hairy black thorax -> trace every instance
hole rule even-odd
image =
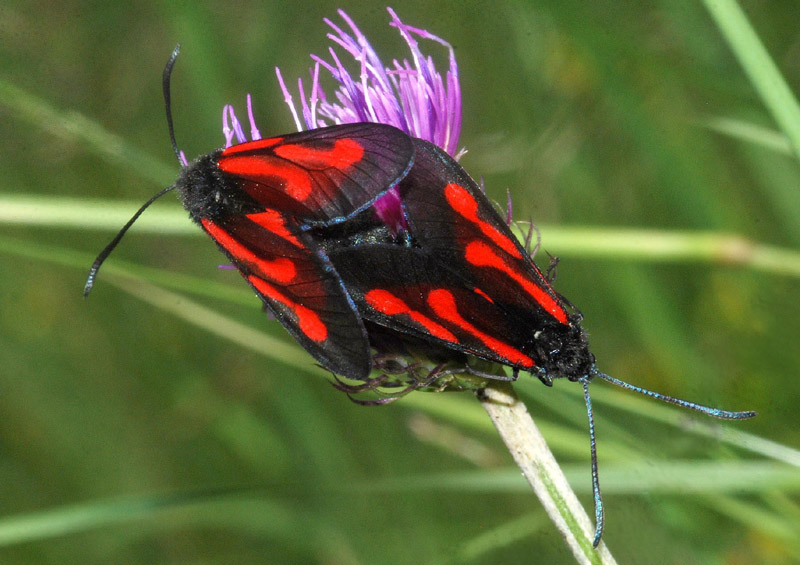
[[[223,150],[218,150],[209,154],[201,156],[190,163],[182,169],[175,185],[185,209],[189,212],[191,218],[198,223],[204,218],[217,221],[231,215],[240,215],[260,211],[257,203],[244,192],[239,182],[219,169],[217,162]]]

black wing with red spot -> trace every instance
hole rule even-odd
[[[449,348],[529,371],[537,366],[562,372],[574,363],[585,365],[577,334],[580,327],[571,325],[564,306],[529,256],[468,174],[446,153],[428,142],[415,139],[415,166],[399,185],[411,236],[411,245],[368,245],[339,249],[331,253],[331,259],[364,318],[380,325]],[[577,348],[568,345],[571,341],[577,342]]]
[[[325,367],[336,373],[356,379],[366,379],[371,367],[371,358],[367,334],[360,316],[330,261],[313,238],[310,227],[335,225],[365,209],[402,179],[412,167],[414,151],[412,140],[397,128],[376,124],[354,124],[319,129],[240,144],[201,158],[187,166],[176,184],[185,206],[192,216],[218,244],[291,335]]]
[[[308,234],[301,231],[293,220],[273,210],[260,213],[231,217],[216,222],[208,219],[202,221],[203,227],[220,246],[276,317],[295,339],[325,367],[339,374],[355,378],[365,378],[371,368],[371,359],[366,331],[340,279],[325,256],[317,251]]]
[[[402,179],[413,165],[414,148],[410,137],[394,127],[379,124],[359,123],[318,129],[244,143],[224,149],[218,159],[219,170],[238,183],[247,195],[260,206],[282,211],[302,224],[326,225],[342,221],[367,208],[379,197]]]
[[[431,143],[415,139],[416,152],[413,173],[401,182],[400,189],[412,234],[423,248],[452,265],[470,272],[478,288],[489,296],[492,300],[512,305],[551,318],[561,324],[568,324],[568,316],[561,302],[543,275],[472,178],[445,152]]]
[[[538,363],[532,354],[533,334],[524,330],[524,314],[507,305],[500,306],[473,285],[470,274],[452,269],[438,257],[424,249],[388,244],[378,244],[346,248],[331,253],[331,259],[364,318],[378,324],[448,348],[530,371]]]

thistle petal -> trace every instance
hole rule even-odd
[[[299,111],[278,67],[275,72],[285,101],[299,130],[313,129],[327,125],[366,122],[384,123],[398,128],[412,136],[432,142],[452,155],[459,156],[458,142],[461,126],[461,97],[457,65],[452,45],[426,30],[404,24],[391,8],[387,8],[391,18],[390,26],[396,28],[407,45],[411,59],[392,60],[391,65],[385,65],[354,21],[342,9],[337,12],[346,25],[341,27],[327,18],[323,20],[332,31],[326,35],[334,45],[330,47],[328,60],[312,54],[313,66],[310,70],[311,86],[308,96],[302,79],[298,79],[297,86],[300,102]],[[399,196],[393,189],[374,204],[376,213],[392,230],[399,230],[406,227]],[[247,140],[231,105],[223,109],[223,130],[227,146]],[[432,57],[423,54],[417,39],[438,43],[449,50],[449,67],[444,76],[438,71]],[[333,97],[327,96],[319,77],[321,68],[328,72],[336,84]],[[249,94],[247,109],[252,140],[261,138],[253,116]],[[347,65],[351,59],[358,67],[358,74],[351,74]],[[337,50],[343,52],[348,58],[342,59]]]

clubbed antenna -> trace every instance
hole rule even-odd
[[[691,409],[716,418],[732,420],[748,419],[758,415],[753,411],[729,411],[715,408],[679,399],[643,388],[617,379],[599,371],[594,371],[594,375],[619,387],[672,404],[685,408]]]
[[[597,547],[601,539],[604,527],[604,514],[602,497],[600,488],[596,449],[596,438],[592,405],[588,388],[589,381],[593,377],[598,377],[622,388],[672,404],[699,412],[717,418],[731,420],[738,420],[751,418],[757,415],[755,411],[729,411],[715,408],[676,398],[646,389],[620,380],[594,369],[589,377],[585,377],[579,380],[583,385],[585,401],[589,420],[593,495],[595,510],[595,519],[596,529],[592,547]]]
[[[114,238],[101,252],[95,260],[90,270],[84,289],[84,298],[88,297],[94,284],[98,271],[103,263],[118,244],[127,231],[145,210],[148,207],[156,200],[168,192],[175,188],[174,185],[161,190],[147,201],[133,216],[123,227]]]
[[[162,76],[162,86],[169,134],[172,146],[180,165],[183,166],[184,162],[175,138],[174,131],[173,120],[171,110],[171,92],[170,87],[172,71],[179,55],[181,47],[179,43],[174,49],[164,69]]]
[[[160,191],[146,202],[123,227],[112,240],[101,252],[95,260],[88,275],[84,290],[84,297],[88,297],[93,287],[98,272],[103,263],[119,243],[127,231],[146,209],[155,201],[168,192],[174,189],[174,184]],[[175,139],[171,109],[170,86],[171,74],[180,51],[180,44],[178,44],[173,51],[164,69],[162,76],[162,84],[169,134],[172,146],[180,165],[184,166],[184,161]]]

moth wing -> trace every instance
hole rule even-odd
[[[301,224],[328,225],[340,222],[369,207],[378,198],[402,179],[412,167],[415,148],[409,136],[392,126],[370,123],[359,123],[327,127],[234,145],[222,151],[218,159],[218,166],[221,171],[240,183],[244,191],[260,206],[281,211],[293,217]]]
[[[367,335],[362,320],[329,259],[318,250],[310,238],[289,215],[268,208],[263,212],[228,217],[215,221],[206,218],[201,220],[202,226],[217,243],[284,327],[321,365],[337,374],[356,379],[366,379],[371,369],[371,357]]]
[[[513,307],[500,307],[479,289],[471,286],[471,276],[451,269],[440,258],[423,249],[390,244],[374,244],[344,248],[331,252],[331,259],[365,320],[448,348],[512,366],[530,370],[535,364],[534,359],[524,351],[532,336],[520,331],[521,318],[515,313]]]
[[[474,278],[476,286],[494,300],[515,306],[566,325],[568,317],[560,299],[535,264],[475,182],[453,158],[432,143],[415,139],[415,158],[413,170],[404,178],[399,187],[412,234],[423,248],[459,270],[468,271]]]

